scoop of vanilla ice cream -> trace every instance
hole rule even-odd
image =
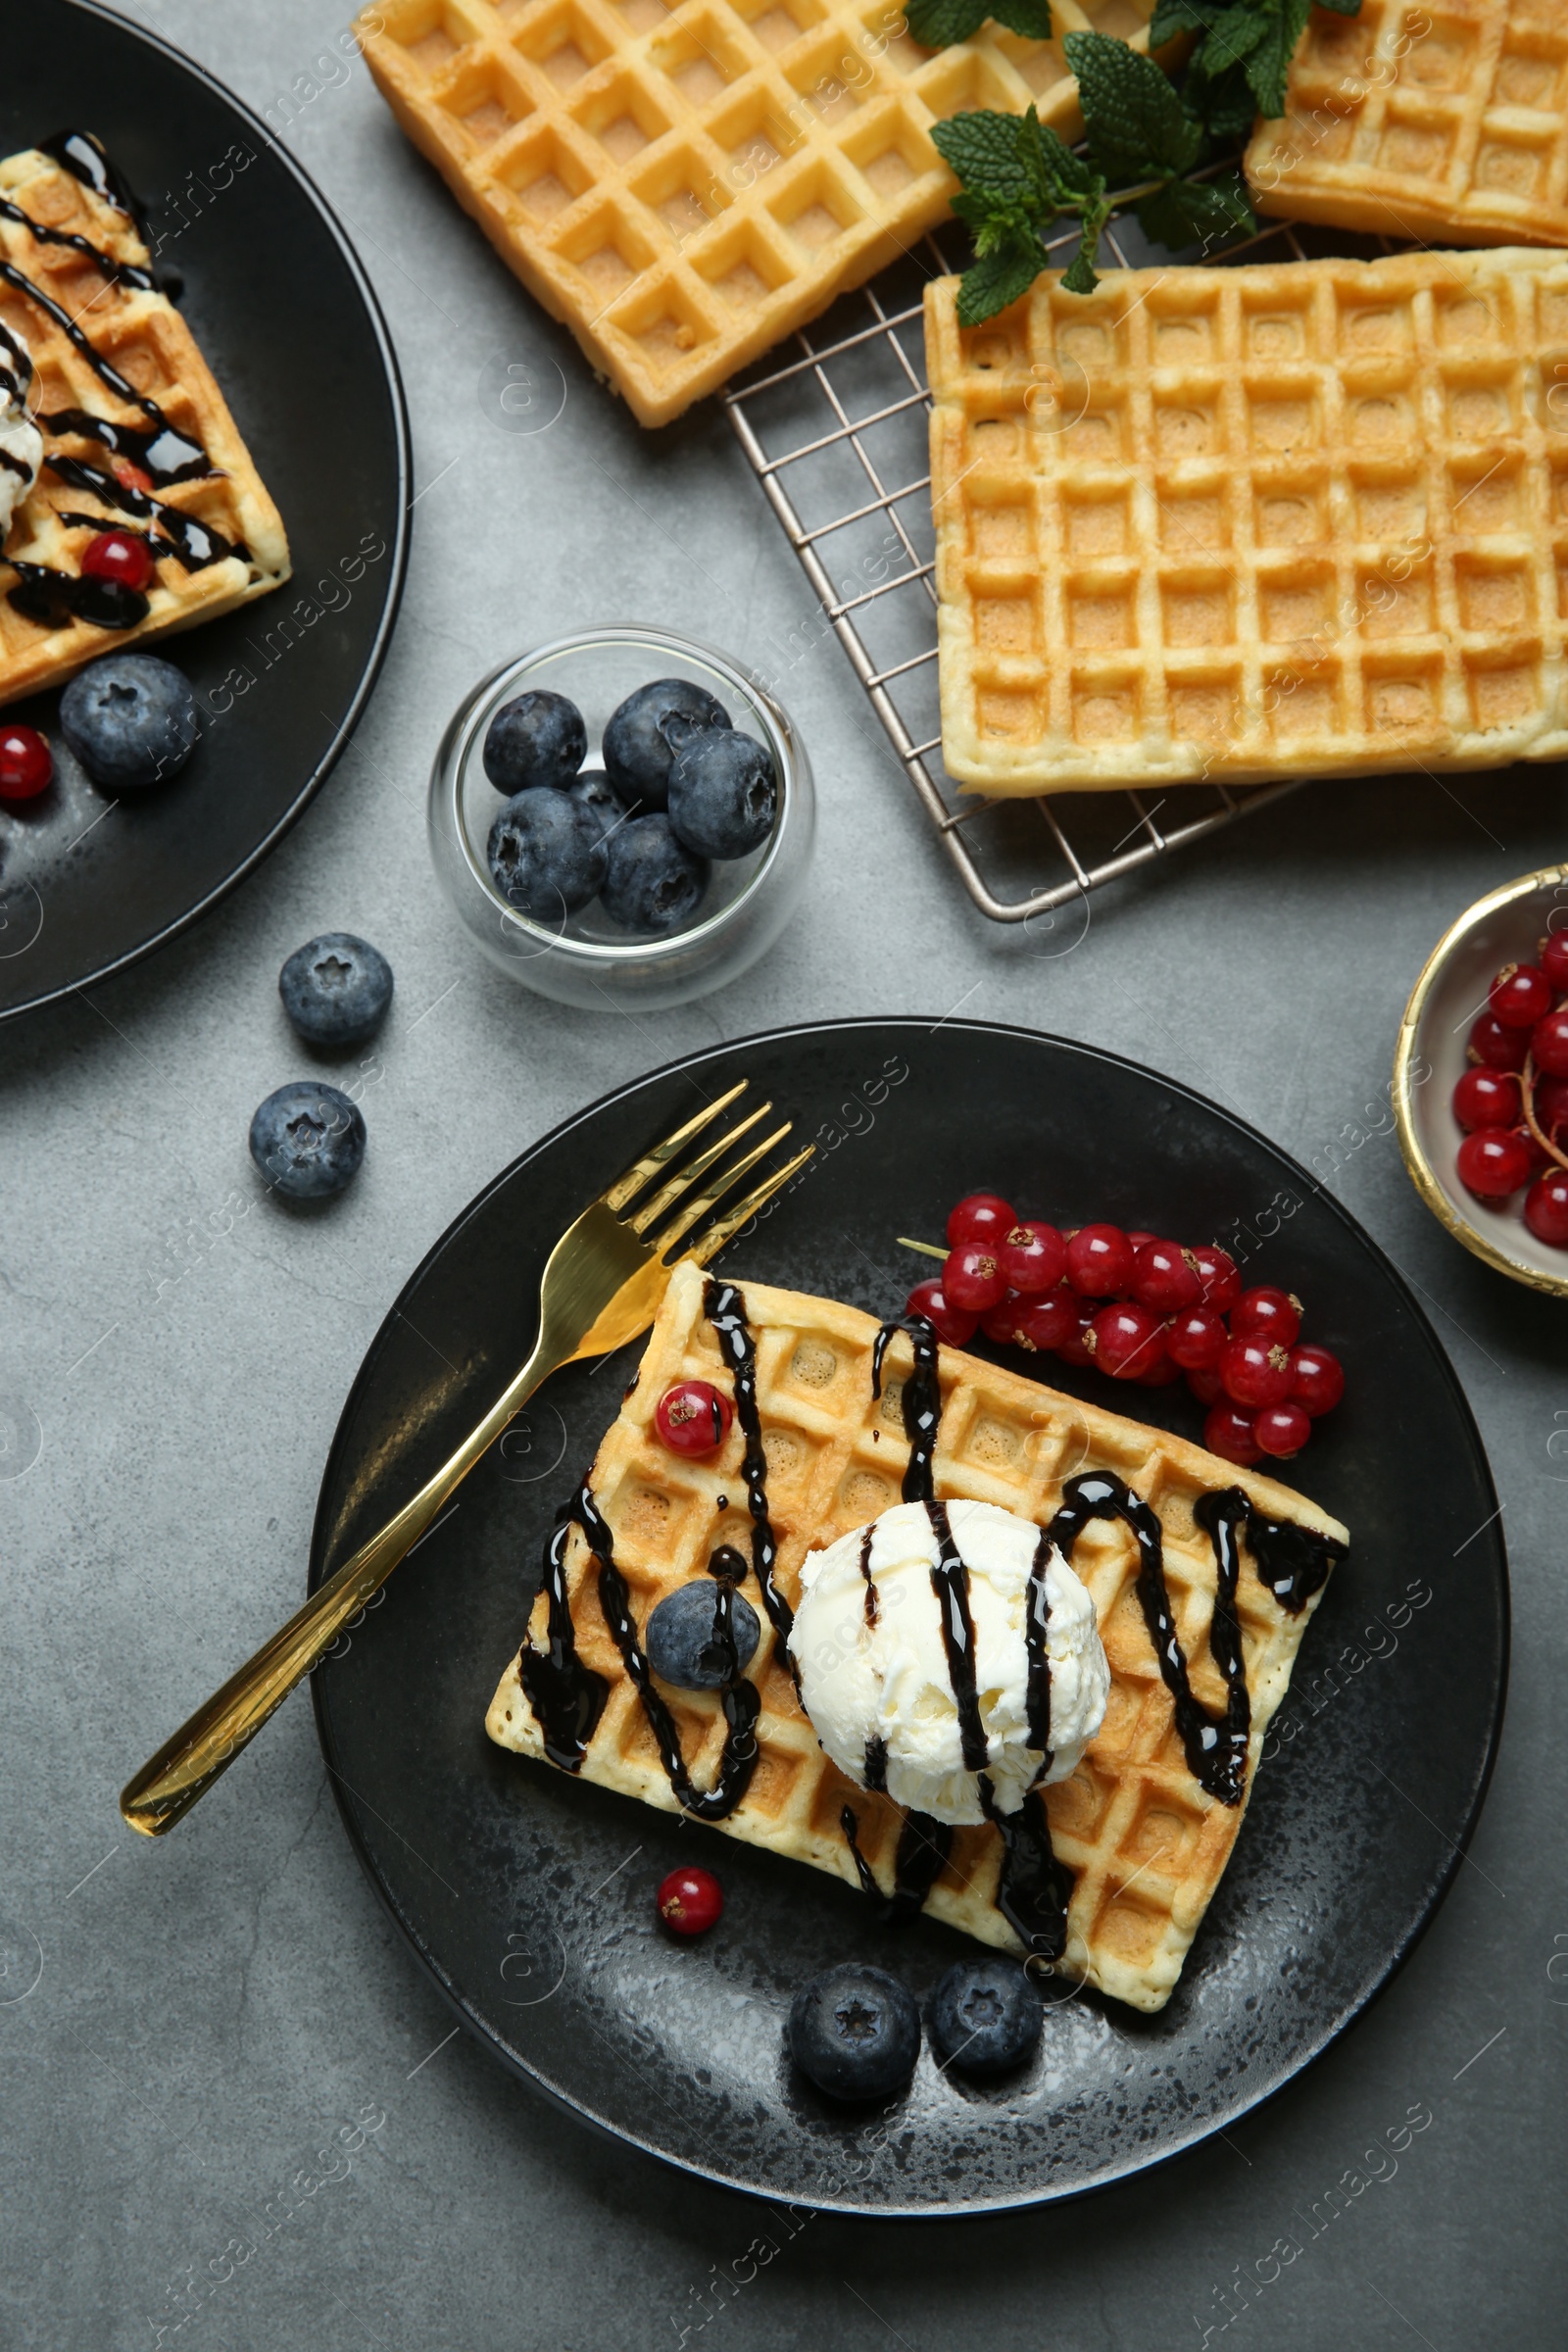
[[[25,413],[24,391],[32,374],[30,356],[15,331],[8,328],[0,339],[0,546],[4,543],[17,508],[31,488],[41,464],[43,448],[42,437]]]
[[[955,1825],[978,1824],[986,1818],[974,1773],[963,1762],[957,1710],[932,1573],[941,1556],[938,1537],[924,1504],[903,1502],[874,1520],[861,1571],[866,1530],[857,1530],[805,1559],[791,1643],[807,1711],[823,1751],[854,1781],[865,1787],[867,1741],[885,1744],[885,1790],[897,1803]],[[1033,1523],[990,1502],[956,1500],[946,1506],[953,1539],[967,1570],[980,1710],[989,1747],[988,1771],[998,1810],[1014,1813],[1031,1788],[1068,1777],[1102,1721],[1109,1690],[1109,1671],[1090,1594],[1057,1548],[1051,1549],[1045,1569],[1051,1683],[1051,1763],[1029,1743],[1025,1620],[1027,1589],[1041,1534]]]

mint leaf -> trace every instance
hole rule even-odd
[[[1061,279],[1062,289],[1077,294],[1091,294],[1098,288],[1099,278],[1095,265],[1098,257],[1099,239],[1110,207],[1106,205],[1081,220],[1079,247]]]
[[[1107,183],[1113,185],[1186,172],[1196,162],[1201,146],[1201,130],[1187,118],[1174,88],[1159,68],[1121,41],[1096,32],[1071,32],[1062,42],[1069,66],[1077,77],[1091,157]]]
[[[906,0],[906,21],[914,38],[924,46],[935,49],[967,39],[977,32],[989,14],[989,0]]]
[[[1022,37],[1043,40],[1050,38],[1053,27],[1049,0],[992,0],[990,14],[994,21]]]
[[[1005,309],[1028,292],[1048,259],[1037,238],[1030,244],[1016,243],[1005,250],[977,260],[962,276],[957,303],[957,318],[960,326],[975,326]]]
[[[1211,23],[1201,55],[1204,74],[1216,78],[1222,71],[1250,56],[1262,43],[1269,28],[1264,19],[1244,1],[1225,9]]]
[[[1190,30],[1206,31],[1213,4],[1211,0],[1158,0],[1149,26],[1149,47],[1152,53],[1179,33]]]
[[[1036,178],[1020,157],[1020,118],[997,112],[975,110],[933,124],[930,134],[939,152],[971,195],[1004,205],[1026,205],[1036,194]]]
[[[1288,71],[1308,17],[1311,0],[1272,0],[1271,17],[1262,39],[1246,58],[1246,76],[1261,114],[1274,119],[1285,113]]]
[[[1136,217],[1151,239],[1177,253],[1196,243],[1206,245],[1256,228],[1251,212],[1235,183],[1171,180],[1139,202]]]

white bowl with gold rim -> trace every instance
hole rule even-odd
[[[1544,1292],[1568,1298],[1568,1251],[1540,1241],[1523,1221],[1521,1194],[1494,1207],[1471,1195],[1458,1178],[1456,1160],[1463,1134],[1451,1108],[1454,1086],[1466,1067],[1469,1029],[1487,1005],[1489,985],[1501,965],[1535,961],[1544,936],[1568,929],[1568,868],[1567,864],[1539,869],[1487,895],[1461,913],[1436,946],[1416,981],[1400,1025],[1394,1066],[1393,1101],[1400,1149],[1418,1193],[1442,1223],[1472,1252],[1508,1277]]]

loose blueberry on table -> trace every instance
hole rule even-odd
[[[87,665],[66,687],[60,705],[61,731],[72,751],[93,781],[115,791],[142,789],[169,778],[185,765],[201,734],[194,695],[181,670],[160,658],[126,653],[107,656]]]
[[[919,2054],[920,2017],[911,1995],[896,1979],[873,1967],[848,1962],[825,1972],[801,1988],[792,2002],[787,2028],[788,2045],[798,2066],[819,2089],[838,2100],[853,2101],[888,2096],[906,2085]]]
[[[357,1105],[340,1090],[322,1083],[304,1081],[281,1086],[264,1101],[253,1115],[249,1136],[251,1157],[271,1188],[292,1200],[311,1201],[332,1198],[344,1192],[362,1165],[367,1142],[366,1123]]]
[[[930,2038],[942,2063],[985,2081],[1000,2077],[1024,2064],[1038,2044],[1043,2028],[1044,2006],[1041,1994],[1023,1965],[1002,1955],[990,1954],[957,1962],[942,1977],[930,2000],[927,2022]]]
[[[1537,963],[1503,965],[1490,985],[1487,1010],[1473,1023],[1468,1043],[1468,1066],[1455,1085],[1451,1108],[1463,1135],[1454,1158],[1459,1182],[1484,1204],[1499,1209],[1524,1189],[1523,1220],[1535,1238],[1554,1248],[1568,1248],[1568,932],[1543,939]]]
[[[377,950],[356,935],[331,931],[314,939],[288,956],[279,972],[278,987],[284,1010],[295,1031],[308,1042],[322,1048],[345,1047],[368,1041],[380,1027],[392,999],[393,981],[391,967]]]
[[[1291,1459],[1308,1440],[1313,1421],[1339,1403],[1345,1389],[1344,1371],[1330,1349],[1300,1343],[1301,1301],[1272,1285],[1245,1289],[1231,1256],[1216,1245],[1184,1246],[1156,1235],[1097,1221],[1067,1233],[1040,1218],[1021,1219],[1001,1196],[980,1192],[958,1202],[947,1219],[948,1250],[940,1277],[913,1286],[906,1311],[924,1316],[947,1345],[965,1347],[979,1328],[992,1342],[1088,1366],[1140,1386],[1164,1387],[1182,1379],[1207,1410],[1202,1443],[1224,1458],[1246,1466],[1264,1458]]]
[[[665,1926],[678,1936],[694,1937],[710,1931],[721,1916],[724,1900],[720,1883],[710,1872],[695,1865],[671,1871],[660,1885],[656,1899],[658,1911]]]

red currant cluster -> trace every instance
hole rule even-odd
[[[1457,1153],[1457,1172],[1468,1191],[1487,1203],[1499,1204],[1528,1185],[1523,1211],[1525,1222],[1539,1241],[1568,1249],[1568,932],[1544,939],[1537,964],[1506,964],[1490,985],[1489,1007],[1472,1026],[1468,1050],[1470,1065],[1455,1085],[1452,1107],[1465,1136]]]
[[[1325,1348],[1299,1344],[1300,1301],[1274,1287],[1245,1289],[1232,1257],[1216,1245],[1184,1247],[1152,1234],[1096,1222],[1067,1233],[1038,1219],[1019,1219],[1010,1204],[993,1194],[976,1194],[959,1202],[947,1221],[949,1250],[939,1278],[919,1284],[908,1295],[907,1309],[928,1318],[942,1340],[961,1348],[979,1327],[990,1340],[1101,1369],[1112,1377],[1154,1389],[1182,1380],[1207,1409],[1202,1443],[1228,1460],[1250,1466],[1265,1454],[1288,1460],[1308,1441],[1312,1421],[1339,1402],[1346,1385],[1340,1361]]]

